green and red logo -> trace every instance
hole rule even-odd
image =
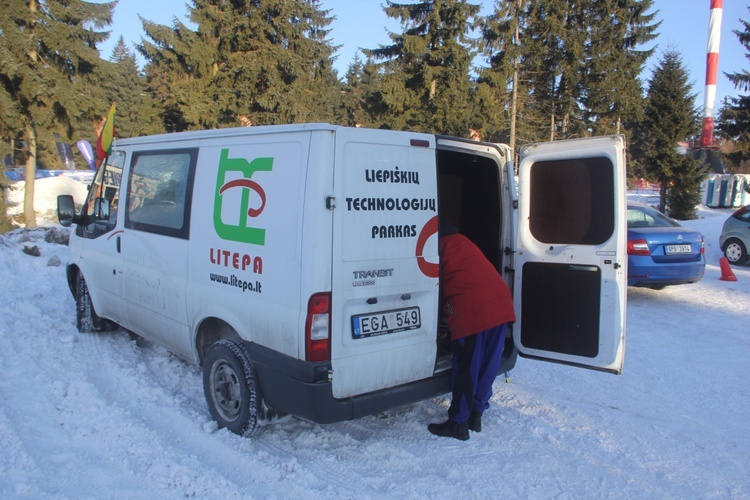
[[[262,213],[266,204],[266,195],[261,185],[252,179],[253,175],[259,171],[271,171],[273,166],[273,158],[256,158],[251,161],[241,158],[229,158],[229,149],[222,149],[220,156],[214,206],[214,228],[221,239],[260,245],[265,245],[265,229],[252,226],[252,220]],[[253,205],[251,208],[251,192],[258,196],[252,196]]]

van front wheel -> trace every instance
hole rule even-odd
[[[82,333],[88,333],[113,330],[115,327],[114,323],[99,317],[94,310],[86,282],[81,273],[79,272],[76,277],[75,288],[76,313],[77,329]]]
[[[242,341],[237,339],[224,339],[212,345],[208,352],[204,361],[203,375],[205,395],[211,416],[215,419],[220,428],[226,428],[240,436],[251,436],[257,434],[260,429],[259,421],[261,402],[261,397],[255,373],[246,348]]]

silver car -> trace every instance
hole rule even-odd
[[[750,248],[750,205],[746,205],[738,210],[729,217],[725,222],[719,239],[721,247],[726,257],[731,264],[743,264],[747,261],[748,253],[748,248]]]

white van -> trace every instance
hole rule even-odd
[[[439,223],[449,222],[477,244],[513,290],[517,318],[505,349],[502,372],[513,367],[517,355],[619,373],[623,365],[626,303],[625,144],[621,135],[532,145],[521,150],[517,199],[511,152],[507,146],[418,133],[306,124],[188,132],[120,140],[96,175],[80,214],[76,214],[71,196],[59,197],[58,213],[62,225],[77,224],[71,235],[67,278],[76,301],[78,330],[95,331],[118,325],[204,366],[204,384],[209,410],[220,426],[242,435],[252,435],[275,416],[286,412],[321,424],[350,419],[450,392],[450,358],[445,323],[441,321],[438,241]]]

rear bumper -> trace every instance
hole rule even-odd
[[[257,374],[262,397],[266,404],[275,409],[316,423],[325,424],[354,419],[373,414],[395,407],[414,403],[450,392],[450,370],[446,370],[431,377],[399,386],[345,399],[337,399],[333,397],[331,383],[328,375],[330,368],[330,363],[310,363],[292,358],[256,344],[246,343]]]
[[[661,278],[655,278],[651,277],[647,278],[629,278],[628,282],[628,286],[633,287],[637,287],[654,288],[666,286],[695,283],[701,280],[703,276],[699,276],[694,278],[669,279]]]
[[[666,265],[665,264],[641,266],[628,264],[628,286],[642,286],[647,287],[673,285],[698,282],[703,278],[705,270],[705,262],[703,260],[693,263],[685,263]]]

